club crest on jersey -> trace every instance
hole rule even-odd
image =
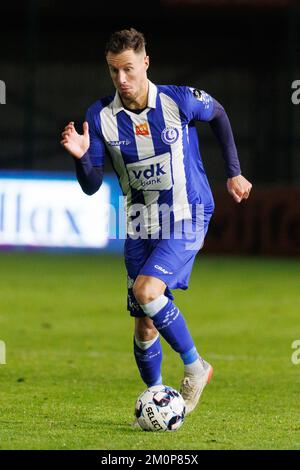
[[[150,134],[147,122],[145,122],[145,123],[137,125],[135,125],[135,134],[137,135],[148,136]]]
[[[177,128],[173,127],[168,127],[164,128],[161,134],[161,137],[164,143],[169,145],[174,143],[178,140],[179,134],[179,132]]]

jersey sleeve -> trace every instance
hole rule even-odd
[[[105,155],[106,153],[105,146],[102,135],[100,129],[100,119],[99,114],[93,105],[86,111],[86,120],[89,126],[90,146],[88,152],[91,162],[93,166],[104,166]]]

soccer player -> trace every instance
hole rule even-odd
[[[206,384],[210,381],[213,371],[213,367],[200,356],[183,315],[173,301],[172,289],[187,289],[195,256],[201,247],[214,209],[214,201],[201,159],[195,121],[208,122],[219,143],[225,164],[228,191],[237,203],[249,197],[252,185],[242,176],[230,122],[224,109],[217,101],[204,91],[191,86],[157,85],[148,80],[149,57],[146,52],[144,35],[132,28],[113,33],[106,46],[105,55],[110,75],[116,91],[114,95],[99,99],[88,108],[82,134],[77,133],[73,122],[69,123],[62,133],[61,145],[74,157],[77,178],[84,192],[91,195],[100,188],[103,176],[104,158],[108,156],[117,175],[125,200],[128,224],[128,230],[125,242],[125,262],[128,275],[128,310],[135,319],[135,326],[133,346],[135,358],[142,379],[148,387],[162,383],[161,368],[162,354],[160,335],[178,353],[183,362],[184,372],[180,390],[185,401],[187,414],[194,409]]]

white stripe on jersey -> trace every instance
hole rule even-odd
[[[191,219],[191,213],[188,201],[184,163],[183,138],[182,131],[182,125],[178,106],[169,96],[163,93],[160,93],[160,97],[163,115],[166,126],[171,128],[175,127],[179,133],[179,137],[176,142],[170,145],[172,156],[172,166],[174,183],[173,188],[173,202],[174,220],[176,221],[184,219]]]
[[[122,190],[125,195],[124,200],[125,212],[128,213],[128,208],[131,204],[131,190],[128,175],[124,161],[121,153],[120,146],[109,146],[109,153],[111,156],[115,170],[119,176],[119,179]],[[101,110],[100,115],[101,128],[103,136],[106,141],[115,141],[115,142],[119,140],[119,136],[116,116],[113,115],[112,110],[112,102]]]
[[[150,157],[154,156],[155,152],[152,138],[151,131],[147,117],[143,112],[142,116],[134,113],[130,113],[130,117],[132,122],[133,128],[133,133],[135,137],[136,146],[137,148],[137,152],[139,160]],[[136,126],[144,125],[142,124],[146,124],[149,135],[136,135]]]
[[[138,159],[141,160],[151,157],[155,155],[155,153],[151,131],[148,120],[146,114],[142,113],[138,115],[134,113],[130,113],[130,117],[132,121],[133,131],[135,138]],[[159,227],[159,218],[158,205],[159,191],[143,191],[143,195],[145,203],[144,218],[145,221],[148,221],[147,227],[147,231],[149,234],[153,234],[158,231]],[[136,126],[142,125],[146,124],[149,135],[136,135]]]

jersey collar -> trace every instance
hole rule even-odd
[[[147,108],[156,108],[157,87],[149,80],[148,81],[149,85],[148,94],[148,99]],[[124,108],[118,92],[117,90],[113,101],[112,111],[113,109],[113,115],[116,115],[118,112],[123,111],[128,112],[126,111],[129,111]]]

